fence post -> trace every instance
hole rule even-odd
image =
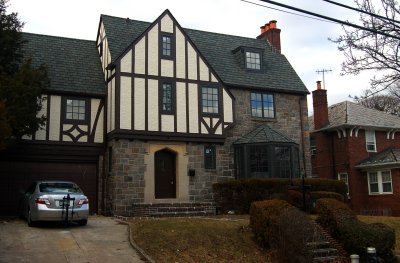
[[[351,263],[359,263],[359,257],[360,259],[359,255],[353,254],[354,255],[350,255]]]

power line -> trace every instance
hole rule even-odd
[[[389,34],[378,30],[365,27],[361,26],[351,23],[333,18],[322,15],[305,10],[301,9],[291,6],[279,3],[274,1],[268,0],[258,0],[260,1],[275,5],[299,12],[331,21],[344,25],[362,30],[368,31],[373,33],[400,40],[400,37]]]
[[[328,0],[321,0],[335,5],[336,5],[349,9],[362,13],[378,18],[392,22],[399,23],[400,23],[400,21],[386,17],[376,14],[360,9],[345,5],[334,1]]]
[[[308,16],[297,13],[286,11],[282,9],[275,8],[268,6],[257,3],[255,3],[250,1],[244,0],[240,0],[243,2],[244,2],[255,5],[267,8],[273,10],[279,11],[285,13],[291,14],[294,15],[311,19],[325,22],[334,23],[336,22],[329,21],[322,19],[317,18],[310,16]]]

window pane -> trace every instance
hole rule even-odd
[[[162,39],[162,55],[165,56],[171,56],[171,48],[172,50],[171,43],[171,37],[167,36],[163,36]]]
[[[369,173],[369,182],[372,183],[377,183],[378,181],[377,174],[376,172],[373,172]]]
[[[379,191],[378,184],[376,183],[370,183],[370,192],[373,193],[379,193]]]
[[[290,178],[291,165],[290,164],[290,148],[288,147],[274,147],[275,153],[275,176],[281,178]]]
[[[256,117],[273,118],[275,117],[274,110],[274,98],[272,94],[257,93],[253,92],[251,94],[251,100],[250,102],[251,106],[251,110],[252,116]]]
[[[375,133],[374,131],[370,131],[366,130],[365,132],[366,144],[367,151],[376,151]]]
[[[215,146],[205,146],[204,149],[204,161],[205,169],[215,169],[216,167],[216,155]]]
[[[172,111],[172,85],[168,83],[163,83],[162,92],[162,110],[165,111]]]
[[[219,103],[218,98],[218,89],[216,88],[203,87],[202,90],[202,111],[205,113],[218,113],[218,107]]]
[[[250,162],[250,177],[269,177],[268,157],[267,148],[268,147],[257,146],[248,147],[250,148],[249,160]]]
[[[85,120],[86,106],[86,101],[84,100],[71,99],[67,99],[66,102],[66,114],[65,116],[67,120]]]
[[[261,68],[260,53],[252,52],[246,52],[246,68],[249,69],[253,69],[258,70]]]
[[[383,183],[382,185],[383,189],[383,192],[388,193],[388,192],[392,192],[392,186],[391,182],[387,183]]]

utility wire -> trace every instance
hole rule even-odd
[[[330,21],[329,21],[322,19],[310,16],[304,15],[297,13],[286,11],[282,9],[275,8],[268,6],[257,3],[255,3],[250,1],[244,0],[240,0],[243,2],[244,2],[255,5],[263,7],[274,10],[294,15],[311,19],[326,22],[333,23],[337,24],[337,23]]]
[[[392,22],[399,23],[400,23],[400,21],[386,17],[376,14],[360,9],[345,5],[334,1],[328,0],[321,0],[323,1],[349,9],[362,13],[378,18]]]
[[[400,37],[389,34],[378,30],[365,27],[355,24],[329,17],[298,8],[273,1],[269,0],[258,0],[260,1],[275,5],[282,7],[302,13],[303,13],[320,18],[335,22],[344,25],[362,30],[368,31],[373,33],[400,40]]]

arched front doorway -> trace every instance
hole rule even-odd
[[[162,149],[164,150],[157,151],[154,156],[155,185],[155,199],[170,198],[176,198],[176,154],[168,149]]]

